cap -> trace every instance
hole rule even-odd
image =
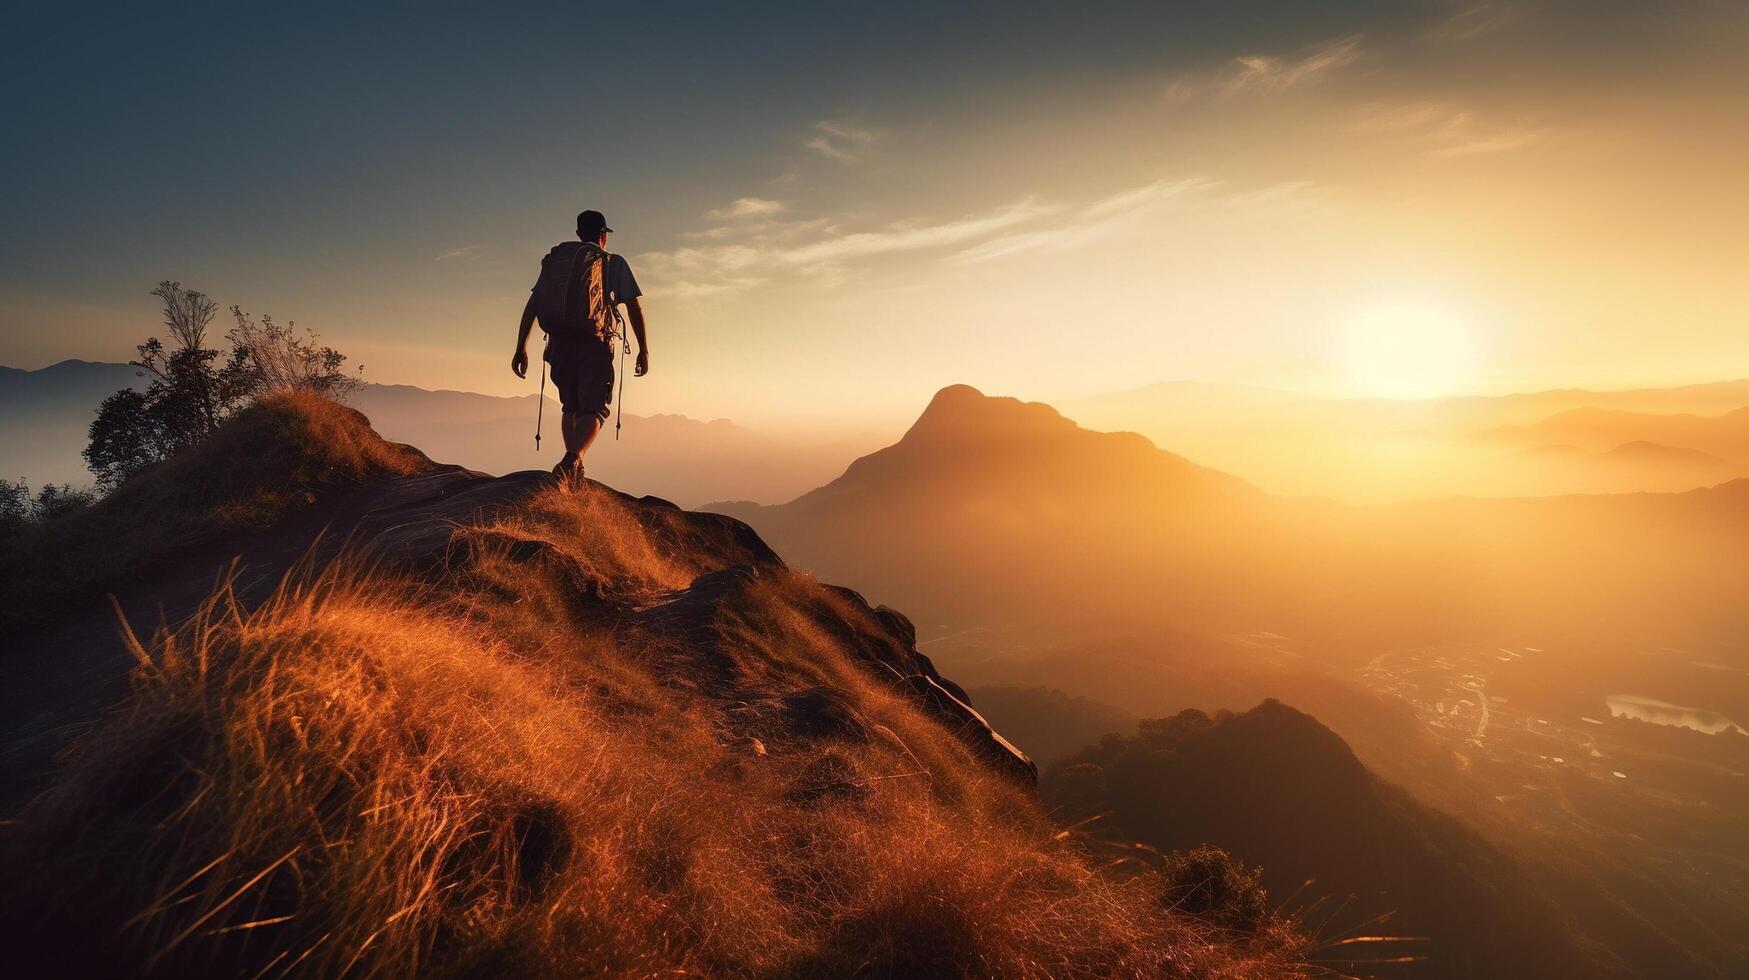
[[[594,210],[585,210],[578,215],[577,220],[578,231],[591,230],[613,232],[611,228],[607,226],[605,218],[601,212]]]

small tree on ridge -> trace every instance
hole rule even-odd
[[[145,390],[123,389],[105,399],[89,429],[89,443],[83,454],[101,489],[110,491],[137,473],[206,438],[230,415],[260,396],[280,391],[304,387],[339,397],[359,382],[340,371],[346,357],[330,347],[317,345],[314,333],[299,334],[291,322],[281,326],[265,315],[257,323],[236,306],[230,308],[237,324],[225,335],[231,349],[221,362],[221,351],[207,346],[207,335],[218,306],[207,295],[166,280],[150,294],[159,298],[170,345],[154,336],[138,347],[138,358],[131,362],[149,382]]]

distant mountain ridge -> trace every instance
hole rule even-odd
[[[102,400],[119,389],[145,385],[131,365],[70,359],[33,371],[0,366],[0,468],[0,480],[26,478],[34,487],[47,483],[89,484],[92,480],[80,454],[87,443],[88,429]]]
[[[703,421],[676,414],[625,415],[622,439],[605,432],[590,458],[591,473],[632,489],[692,505],[727,496],[773,501],[788,499],[838,474],[845,459],[875,444],[876,436],[855,433],[819,438],[777,436],[756,432],[725,419]],[[544,432],[540,453],[534,448],[538,395],[494,396],[455,390],[430,390],[408,385],[365,383],[349,399],[389,438],[422,446],[438,459],[497,474],[552,465],[562,451],[558,404],[549,392],[544,411]],[[38,370],[0,369],[0,462],[9,468],[0,478],[82,485],[91,482],[80,455],[99,402],[119,388],[144,384],[131,365],[70,360]]]
[[[1749,379],[1673,387],[1624,390],[1555,389],[1541,392],[1399,400],[1327,397],[1243,386],[1174,382],[1055,403],[1064,413],[1091,428],[1135,430],[1166,446],[1282,494],[1329,496],[1355,503],[1381,503],[1457,494],[1500,497],[1558,494],[1685,490],[1749,474],[1749,435],[1740,426],[1749,401]],[[1563,464],[1523,457],[1516,451],[1543,445],[1576,445],[1598,454],[1635,440],[1697,450],[1731,461],[1731,466],[1700,467],[1694,461],[1641,456],[1632,467],[1610,459],[1574,458]],[[1586,417],[1612,418],[1611,431],[1587,432],[1565,424]]]
[[[853,463],[839,478],[782,506],[712,505],[749,522],[789,554],[827,575],[924,614],[926,622],[965,625],[1007,621],[1017,611],[1056,623],[1169,625],[1234,632],[1273,631],[1359,654],[1375,644],[1530,627],[1602,629],[1605,622],[1640,623],[1674,615],[1705,636],[1749,627],[1749,584],[1726,570],[1749,562],[1749,479],[1684,493],[1572,497],[1427,500],[1369,507],[1269,496],[1236,477],[1192,463],[1132,433],[1103,433],[1079,427],[1050,408],[954,386],[938,394],[904,438]]]
[[[1211,403],[1227,413],[1243,413],[1266,408],[1288,408],[1321,416],[1361,412],[1390,417],[1413,417],[1436,420],[1450,416],[1475,425],[1477,419],[1494,419],[1493,425],[1527,424],[1554,414],[1576,410],[1608,410],[1637,413],[1679,413],[1715,415],[1749,406],[1748,378],[1674,386],[1619,389],[1562,388],[1494,395],[1453,395],[1422,400],[1324,396],[1254,385],[1177,381],[1162,382],[1108,393],[1061,400],[1053,403],[1074,418],[1102,426],[1122,423],[1125,418],[1164,420],[1178,412]]]
[[[1606,451],[1628,445],[1654,445],[1700,453],[1739,466],[1749,466],[1749,405],[1712,416],[1688,413],[1654,414],[1616,409],[1592,407],[1569,409],[1529,425],[1501,427],[1483,434],[1487,438],[1511,445],[1550,443],[1574,445],[1592,451]]]

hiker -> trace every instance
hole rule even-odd
[[[604,250],[609,229],[601,212],[587,209],[577,216],[577,241],[560,242],[543,258],[541,270],[521,317],[511,368],[519,378],[525,378],[528,366],[527,341],[536,318],[548,337],[543,357],[549,366],[562,408],[561,431],[566,452],[553,469],[554,476],[580,481],[583,475],[582,458],[609,417],[615,379],[614,346],[626,344],[617,307],[624,303],[638,346],[633,376],[643,377],[648,371],[648,349],[640,289],[624,257]]]

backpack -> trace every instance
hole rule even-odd
[[[607,344],[613,334],[613,299],[607,287],[607,265],[613,256],[600,248],[577,242],[565,242],[556,246],[543,258],[541,274],[535,290],[535,312],[542,328],[551,338],[583,339],[587,337]]]

